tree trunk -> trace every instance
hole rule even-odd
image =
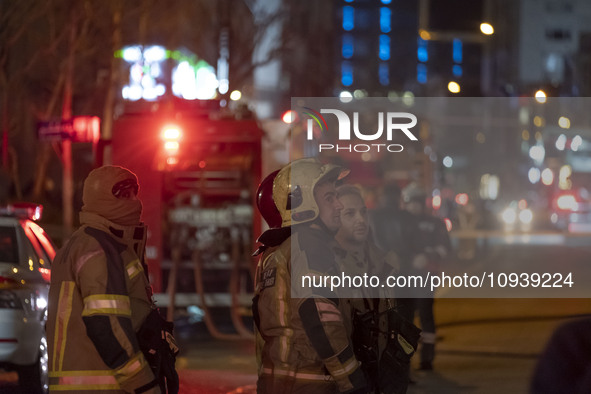
[[[32,197],[34,201],[40,201],[42,197],[47,169],[51,156],[52,147],[50,142],[41,142],[40,152],[37,158],[36,164],[35,179]],[[49,120],[53,113],[54,113],[58,98],[60,94],[62,85],[64,84],[65,76],[65,70],[62,69],[57,80],[54,88],[52,91],[52,95],[44,114],[44,120]]]
[[[62,167],[63,171],[62,182],[63,192],[62,199],[64,237],[68,237],[72,233],[73,225],[73,176],[72,171],[71,140],[65,139],[62,143]],[[72,23],[70,29],[69,49],[65,71],[65,79],[62,112],[62,120],[68,120],[72,118],[73,75],[74,71],[77,28],[75,18],[72,18]]]
[[[120,79],[120,60],[112,56],[110,66],[110,77],[104,107],[102,123],[102,140],[107,141],[112,139],[113,114],[116,98],[118,83]],[[122,3],[117,0],[113,3],[113,10],[112,21],[113,25],[112,40],[112,53],[122,48],[121,27]],[[106,146],[102,158],[95,158],[95,163],[97,160],[104,164],[112,164],[112,159],[110,146]]]

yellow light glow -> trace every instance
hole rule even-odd
[[[543,118],[539,116],[535,116],[533,120],[535,126],[538,127],[542,127],[544,124],[544,120]]]
[[[491,35],[494,33],[494,29],[492,25],[488,23],[484,22],[480,24],[480,29],[483,34],[487,35]]]
[[[282,117],[282,121],[287,124],[290,124],[296,121],[297,119],[297,112],[290,110],[289,110],[285,112]]]
[[[460,86],[457,82],[453,81],[450,81],[448,84],[448,90],[452,93],[456,94],[460,92],[461,90]]]
[[[566,117],[560,117],[558,121],[558,125],[562,128],[568,129],[569,127],[570,129],[570,119]]]
[[[535,94],[535,98],[537,102],[541,103],[545,103],[547,99],[547,97],[546,93],[542,90],[538,90]]]
[[[230,97],[231,100],[236,101],[240,100],[242,95],[240,91],[236,90],[235,90],[231,92]]]
[[[423,29],[420,29],[419,32],[419,36],[424,40],[430,40],[432,38],[430,33],[427,31]]]
[[[180,139],[181,135],[181,130],[177,126],[169,125],[170,126],[165,126],[162,131],[162,138],[165,140],[176,140]]]
[[[560,168],[559,173],[559,188],[562,190],[570,190],[572,187],[572,183],[570,179],[569,178],[572,174],[572,169],[570,165],[564,165]]]
[[[527,130],[523,130],[522,133],[522,139],[527,141],[528,139],[529,141],[530,135],[528,130]]]
[[[543,170],[541,175],[542,183],[547,186],[551,185],[553,183],[554,179],[554,175],[553,171],[549,168],[547,168]]]
[[[476,138],[477,142],[482,144],[483,143],[487,140],[486,139],[485,135],[481,132],[479,132],[478,134],[477,132]]]

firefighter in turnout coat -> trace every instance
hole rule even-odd
[[[289,164],[278,172],[273,182],[272,193],[274,203],[282,219],[280,228],[273,228],[262,234],[258,241],[263,244],[258,252],[261,256],[257,270],[255,296],[253,303],[253,313],[257,329],[257,353],[259,361],[259,379],[256,387],[259,393],[308,393],[367,392],[367,387],[363,373],[351,347],[336,295],[328,288],[307,288],[301,285],[302,275],[318,276],[338,274],[338,267],[331,247],[334,243],[334,236],[340,225],[340,212],[342,206],[336,197],[335,182],[349,173],[338,166],[320,163],[317,159],[300,159]]]
[[[150,288],[142,264],[146,233],[145,227],[140,224],[142,205],[137,197],[138,185],[136,176],[124,168],[113,166],[105,166],[92,171],[84,182],[83,205],[80,215],[81,228],[77,230],[58,253],[52,267],[47,328],[49,352],[50,392],[103,393],[161,393],[160,388],[138,344],[136,334],[152,307]]]

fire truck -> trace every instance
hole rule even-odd
[[[148,227],[146,261],[158,306],[168,306],[168,318],[172,318],[174,307],[197,305],[205,312],[205,321],[213,335],[223,336],[212,321],[209,308],[230,307],[233,325],[239,334],[248,336],[251,332],[243,326],[241,317],[251,299],[254,265],[251,255],[255,241],[261,230],[261,218],[256,212],[255,192],[261,178],[261,141],[263,132],[249,111],[231,111],[221,108],[218,100],[183,100],[173,98],[167,101],[127,103],[124,113],[114,122],[111,144],[113,164],[124,166],[137,174],[140,184],[139,196],[143,204],[143,220]]]

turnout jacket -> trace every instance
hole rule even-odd
[[[390,289],[386,291],[382,288],[369,288],[362,287],[349,289],[340,300],[340,308],[349,337],[353,337],[355,317],[362,316],[368,312],[376,315],[372,332],[375,341],[374,345],[377,359],[381,355],[386,346],[389,334],[389,312],[397,306]],[[359,255],[347,251],[340,246],[334,248],[337,261],[342,272],[350,276],[377,275],[382,281],[389,275],[397,274],[399,267],[398,258],[393,252],[385,253],[372,243],[368,241],[365,246],[363,254]]]
[[[87,212],[80,212],[82,227],[76,231],[56,256],[52,268],[47,328],[48,337],[50,392],[66,391],[80,393],[159,393],[160,389],[138,345],[136,333],[152,308],[150,288],[141,262],[145,243],[145,226],[124,227],[113,223],[98,215]]]
[[[337,391],[344,392],[365,387],[363,373],[350,345],[343,315],[339,309],[339,301],[329,288],[313,289],[301,287],[301,275],[321,276],[339,274],[331,246],[335,240],[323,230],[306,225],[292,227],[290,236],[278,245],[265,249],[257,267],[253,309],[257,332],[257,354],[259,361],[259,376],[267,379],[292,381],[286,384],[274,384],[275,390],[281,388],[281,392],[290,392],[287,388],[305,384],[326,384],[331,381]],[[269,231],[285,232],[289,227]]]

